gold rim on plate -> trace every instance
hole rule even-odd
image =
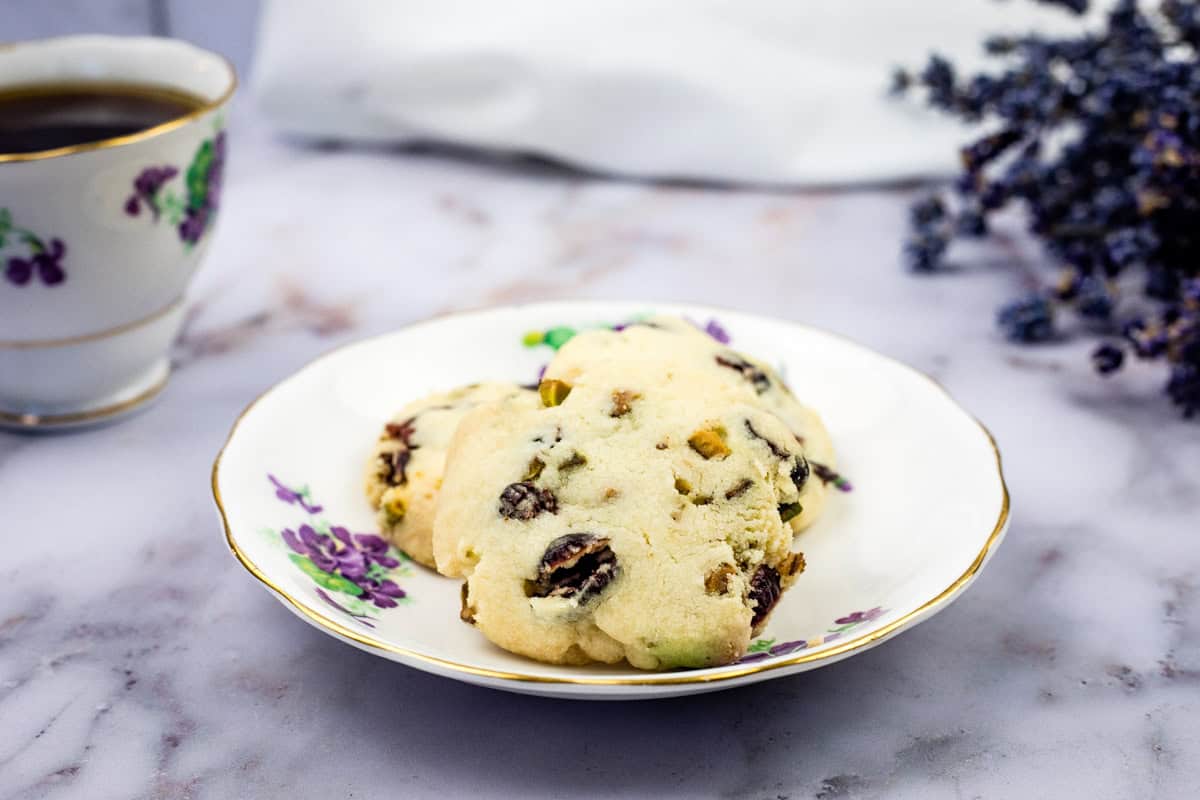
[[[936,609],[961,592],[982,568],[1005,529],[1010,509],[1010,497],[1003,473],[1001,453],[991,433],[978,418],[966,411],[938,381],[921,371],[836,333],[786,320],[767,319],[837,338],[896,364],[928,381],[979,427],[993,451],[1001,492],[1001,508],[993,528],[973,562],[950,585],[918,607],[884,626],[829,648],[809,651],[775,661],[770,660],[705,672],[675,674],[649,673],[644,677],[564,677],[515,673],[467,664],[425,654],[373,638],[314,611],[270,579],[240,548],[234,538],[219,489],[219,473],[221,461],[241,422],[261,400],[292,377],[347,348],[385,337],[413,327],[468,313],[478,313],[480,309],[447,314],[413,323],[382,335],[359,340],[336,347],[314,359],[295,373],[274,384],[259,395],[239,414],[213,464],[211,475],[211,488],[224,528],[226,543],[237,560],[258,580],[316,626],[364,646],[409,658],[447,670],[482,677],[527,683],[614,686],[618,685],[663,686],[724,681],[812,662],[830,659],[879,643],[917,617]],[[733,310],[704,307],[715,314],[742,314]]]
[[[0,163],[13,163],[34,161],[115,147],[141,141],[173,131],[223,106],[234,94],[238,86],[238,78],[236,69],[232,62],[223,55],[191,44],[194,49],[216,58],[225,65],[228,75],[228,87],[214,100],[204,100],[203,104],[184,114],[157,125],[132,133],[91,142],[25,153],[0,153]],[[75,37],[52,37],[45,39],[6,43],[0,50],[11,50],[33,44],[42,44]],[[160,85],[147,88],[152,92],[183,92],[176,87]],[[112,85],[112,82],[94,81],[78,81],[81,86]],[[151,38],[147,37],[108,37],[113,38]],[[125,88],[129,84],[121,83]]]

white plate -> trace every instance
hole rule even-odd
[[[229,546],[242,564],[302,619],[344,642],[422,670],[485,686],[532,694],[604,699],[661,697],[715,690],[806,671],[854,655],[934,615],[963,592],[995,550],[1007,525],[1008,497],[995,444],[987,431],[928,376],[827,332],[771,319],[707,308],[620,303],[549,303],[460,314],[425,322],[326,354],[260,397],[240,416],[213,468],[212,485]],[[809,567],[773,613],[768,629],[742,661],[721,667],[653,673],[622,666],[565,667],[542,664],[500,650],[459,619],[460,583],[404,562],[390,576],[405,594],[396,606],[384,608],[353,596],[359,589],[336,575],[323,574],[285,544],[281,531],[307,524],[343,526],[357,533],[377,530],[361,486],[363,466],[382,423],[406,402],[431,391],[489,378],[531,382],[553,351],[525,341],[531,331],[611,325],[650,311],[685,315],[702,323],[716,317],[732,337],[732,345],[779,365],[799,397],[822,413],[838,451],[838,470],[854,484],[851,492],[834,492],[823,518],[798,538]]]

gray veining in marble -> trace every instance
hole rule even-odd
[[[977,255],[979,265],[952,276],[916,279],[900,270],[895,253],[909,191],[759,193],[614,183],[516,166],[411,153],[290,148],[244,113],[236,117],[225,209],[209,259],[193,291],[173,382],[155,407],[122,425],[67,436],[0,438],[0,799],[477,797],[974,798],[1192,798],[1200,784],[1200,427],[1177,420],[1157,391],[1161,376],[1149,367],[1104,382],[1089,374],[1080,342],[1018,350],[999,342],[990,321],[994,305],[1023,279],[1005,260],[1036,270],[1036,253],[1018,236]],[[933,373],[993,430],[1004,453],[1015,506],[1011,534],[980,581],[951,609],[888,644],[830,668],[723,693],[637,704],[590,704],[508,695],[431,677],[341,645],[295,619],[236,565],[224,547],[208,490],[210,464],[234,417],[255,395],[331,346],[447,310],[560,297],[669,299],[731,306],[827,326]]]

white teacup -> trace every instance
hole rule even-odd
[[[182,322],[182,296],[212,238],[224,168],[226,107],[237,83],[233,67],[224,58],[177,40],[143,37],[77,36],[0,46],[0,95],[40,85],[123,85],[173,90],[203,101],[197,107],[163,123],[123,136],[42,151],[0,154],[0,426],[23,428],[66,427],[112,418],[144,404],[164,388],[169,372],[168,350]]]

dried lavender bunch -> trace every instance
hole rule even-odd
[[[1130,352],[1142,359],[1161,359],[1170,371],[1165,392],[1188,418],[1200,411],[1200,4],[1195,0],[1163,0],[1154,11],[1142,11],[1135,0],[1117,0],[1101,29],[1061,39],[1035,35],[989,37],[984,50],[1004,63],[998,73],[959,76],[947,60],[934,54],[920,73],[896,72],[893,90],[902,93],[921,86],[929,105],[971,123],[988,125],[990,132],[961,150],[962,172],[951,196],[925,198],[912,207],[912,231],[904,246],[905,261],[915,272],[937,271],[942,265],[952,239],[987,236],[989,215],[1012,203],[1022,208],[1030,230],[1062,269],[1057,281],[1000,309],[997,322],[1011,341],[1030,343],[1055,338],[1058,318],[1067,312],[1104,340],[1091,357],[1101,375],[1119,370]],[[1088,0],[1039,0],[1082,14]]]

